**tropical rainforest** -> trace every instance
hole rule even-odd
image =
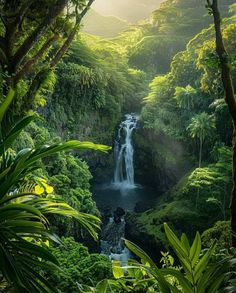
[[[236,293],[236,13],[236,0],[154,0],[150,1],[60,0],[0,0],[0,292],[62,293],[122,293],[126,292],[187,293]]]

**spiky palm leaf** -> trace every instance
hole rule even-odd
[[[22,188],[22,182],[26,181],[30,174],[32,178],[32,172],[40,167],[39,163],[41,159],[55,154],[62,151],[69,151],[73,149],[80,150],[85,150],[90,149],[102,151],[108,151],[108,147],[87,142],[73,141],[51,145],[47,145],[31,149],[30,148],[22,150],[17,154],[13,155],[8,152],[14,142],[19,136],[21,132],[35,117],[25,117],[6,131],[2,126],[2,121],[8,107],[13,99],[14,91],[10,90],[6,98],[0,108],[0,173],[0,271],[10,286],[14,288],[14,292],[56,292],[55,288],[52,288],[45,278],[40,273],[40,269],[58,269],[58,262],[48,250],[45,244],[48,240],[56,242],[60,242],[59,238],[50,231],[48,221],[45,215],[52,214],[56,214],[74,218],[78,220],[81,225],[88,230],[93,237],[97,237],[96,231],[99,227],[100,222],[98,218],[94,216],[78,212],[64,202],[58,197],[43,197],[37,194],[30,188]]]

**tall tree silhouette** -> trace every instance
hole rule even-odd
[[[216,51],[219,58],[221,72],[221,76],[224,89],[225,93],[225,102],[227,103],[228,107],[233,123],[233,137],[232,141],[233,161],[233,186],[230,205],[231,215],[232,240],[232,246],[236,248],[236,104],[233,84],[231,74],[231,70],[230,65],[229,56],[225,47],[222,35],[221,24],[221,17],[220,12],[218,6],[218,0],[207,0],[207,7],[212,15],[213,15],[215,32],[216,42]]]

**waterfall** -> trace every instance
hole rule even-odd
[[[135,188],[134,178],[134,174],[133,157],[134,151],[132,143],[132,135],[137,126],[138,121],[138,117],[135,113],[125,115],[125,120],[120,124],[117,137],[115,141],[114,151],[115,165],[114,177],[113,186],[118,189],[125,188]]]

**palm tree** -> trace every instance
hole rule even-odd
[[[188,110],[192,109],[194,106],[194,99],[197,93],[196,89],[193,88],[189,85],[184,88],[185,87],[176,87],[175,92],[174,98],[180,108]]]
[[[14,154],[11,149],[13,143],[19,136],[21,132],[36,116],[31,116],[25,117],[7,130],[2,127],[2,122],[6,112],[14,97],[14,91],[10,89],[8,95],[0,106],[0,278],[4,278],[8,285],[14,289],[14,292],[56,292],[55,288],[52,288],[45,278],[40,274],[40,270],[58,269],[58,261],[48,250],[45,243],[49,241],[60,242],[60,239],[49,230],[49,223],[46,217],[49,214],[59,214],[77,219],[81,225],[87,229],[94,238],[98,237],[96,232],[99,227],[99,219],[94,216],[78,212],[71,207],[56,196],[42,196],[41,191],[37,193],[38,181],[34,179],[34,171],[40,168],[40,160],[61,151],[92,149],[103,151],[107,151],[108,147],[87,142],[73,141],[51,145],[46,145],[33,149],[29,148],[21,150],[18,154]],[[44,189],[50,189],[47,184],[43,182]]]
[[[206,138],[210,137],[215,129],[215,122],[212,116],[211,116],[205,112],[196,115],[192,118],[191,122],[187,128],[192,138],[196,138],[199,139],[199,169],[201,166],[202,158],[202,154],[203,144],[206,139]]]

